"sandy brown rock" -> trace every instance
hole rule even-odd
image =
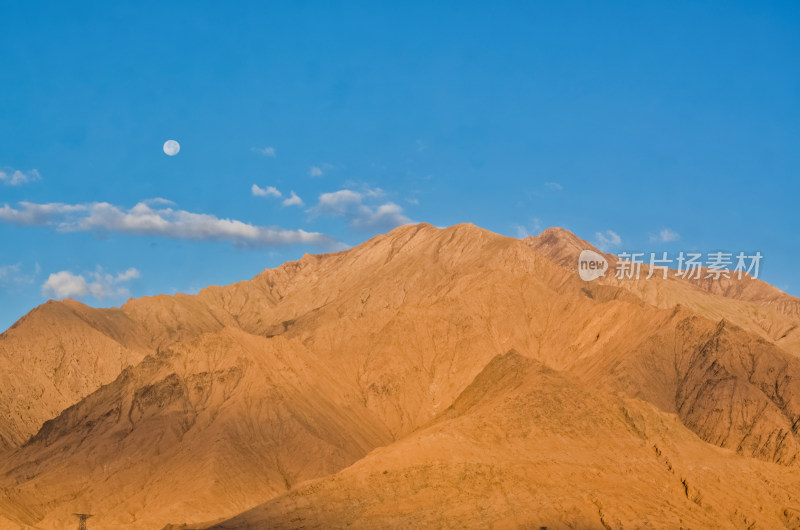
[[[513,352],[494,359],[434,423],[387,447],[376,450],[352,466],[332,476],[314,481],[212,528],[385,528],[389,527],[494,528],[780,528],[787,524],[786,510],[800,499],[800,488],[789,469],[735,455],[698,441],[676,418],[637,401],[588,390],[582,383]]]
[[[19,445],[40,428],[43,422],[55,416],[65,408],[112,380],[128,365],[140,362],[149,350],[149,342],[139,325],[120,309],[94,309],[73,300],[59,302],[51,301],[31,311],[0,336],[0,450]]]
[[[663,308],[671,308],[679,304],[699,314],[715,320],[726,319],[771,341],[793,355],[800,356],[800,299],[789,295],[767,283],[744,274],[741,279],[735,273],[718,279],[708,278],[705,268],[700,279],[675,277],[675,270],[670,270],[666,281],[659,270],[648,280],[649,265],[642,265],[640,279],[615,279],[615,269],[618,259],[613,254],[604,254],[610,264],[606,276],[589,284],[592,290],[598,290],[599,285],[619,287],[650,305]],[[568,270],[577,271],[578,258],[582,250],[600,251],[588,242],[563,229],[555,227],[547,229],[537,236],[530,236],[525,239],[525,243]],[[640,259],[647,261],[649,256]]]
[[[598,525],[600,511],[608,524],[705,527],[716,516],[736,527],[748,518],[774,523],[785,508],[791,521],[799,440],[795,425],[800,414],[800,367],[792,349],[793,333],[777,336],[786,326],[797,325],[792,297],[765,289],[719,291],[680,280],[584,283],[571,267],[584,243],[565,231],[549,230],[537,239],[519,241],[466,224],[442,229],[423,224],[401,227],[344,252],[304,257],[233,285],[203,289],[198,295],[158,296],[128,301],[121,309],[96,310],[71,302],[45,304],[0,337],[0,362],[14,368],[0,399],[0,431],[8,447],[0,460],[0,515],[16,525],[72,529],[71,512],[89,510],[100,528],[161,528],[165,525],[220,520],[276,498],[268,512],[278,521],[297,510],[313,527],[337,524],[291,503],[307,480],[329,490],[318,501],[342,503],[341,522],[385,524],[417,506],[421,519],[396,519],[411,524],[433,524],[449,513],[466,525],[538,524],[528,504],[555,527],[570,521]],[[671,471],[658,451],[673,461],[686,455],[681,477],[707,482],[714,509],[698,505]],[[728,497],[714,484],[743,471],[765,478],[756,484],[735,478]],[[425,498],[435,490],[445,496],[441,509]],[[374,501],[375,515],[354,515],[360,507]],[[517,452],[538,465],[515,466]],[[389,468],[375,456],[397,454]],[[392,486],[380,497],[384,470]],[[24,359],[36,359],[35,369],[21,369]],[[559,454],[559,442],[574,444],[568,453]],[[765,492],[767,481],[787,497]],[[388,494],[401,495],[393,513]],[[549,513],[543,507],[547,499],[559,499]],[[464,497],[458,477],[469,476]],[[619,468],[635,476],[620,480]],[[688,475],[705,464],[707,473]],[[477,514],[478,501],[491,507]],[[585,480],[587,490],[572,487]],[[81,363],[71,371],[57,368]],[[636,517],[651,512],[652,521]]]
[[[70,528],[70,514],[76,511],[98,514],[93,522],[104,527],[161,527],[164,513],[192,514],[203,519],[236,513],[264,498],[282,493],[301,481],[332,473],[362,457],[371,448],[391,442],[390,434],[364,408],[348,402],[348,387],[314,370],[315,358],[310,352],[290,349],[283,339],[266,340],[229,328],[174,347],[127,369],[115,380],[50,421],[10,459],[23,464],[2,467],[7,480],[15,484],[14,498],[25,499],[24,508],[37,516],[31,520],[25,513],[5,512],[20,522],[47,528]],[[52,502],[67,495],[69,502]],[[187,351],[205,353],[187,357]]]

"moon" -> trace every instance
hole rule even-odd
[[[180,145],[177,141],[173,140],[169,140],[164,143],[163,148],[164,153],[170,156],[174,156],[178,154],[180,150]]]

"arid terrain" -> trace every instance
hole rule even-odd
[[[30,311],[0,337],[0,528],[73,529],[78,525],[74,513],[92,513],[89,529],[266,528],[765,528],[800,528],[800,301],[759,280],[614,279],[613,274],[589,283],[577,275],[578,254],[592,245],[557,227],[523,240],[498,235],[466,223],[443,229],[421,224],[403,226],[343,252],[303,257],[239,283],[205,288],[199,294],[134,298],[118,309],[94,309],[74,300],[50,301]]]

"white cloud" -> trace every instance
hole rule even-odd
[[[257,196],[263,197],[267,196],[276,197],[282,197],[282,193],[276,188],[272,186],[268,186],[264,188],[259,187],[257,184],[252,184],[251,191],[252,195]]]
[[[51,274],[42,287],[42,292],[44,296],[51,296],[58,299],[72,297],[81,297],[87,295],[89,291],[86,279],[80,275],[75,275],[66,270],[60,272]]]
[[[0,282],[8,281],[12,278],[17,276],[20,271],[21,264],[17,264],[0,266]]]
[[[615,247],[621,245],[622,242],[620,236],[616,233],[610,230],[607,230],[603,232],[597,232],[595,236],[598,248],[602,250],[606,250],[611,247]]]
[[[318,204],[314,207],[313,212],[316,215],[343,216],[354,206],[360,205],[362,201],[363,195],[357,192],[346,189],[334,192],[324,193],[319,196]]]
[[[41,180],[39,172],[35,169],[25,172],[18,170],[8,169],[8,171],[0,170],[0,182],[7,186],[18,186],[24,184]]]
[[[534,218],[528,226],[522,225],[514,225],[516,235],[518,239],[523,239],[532,235],[540,233],[542,230],[542,224],[540,219]]]
[[[365,197],[374,198],[380,198],[385,196],[386,194],[383,189],[379,188],[371,188],[373,189],[368,189],[362,192]]]
[[[404,215],[402,207],[392,202],[389,202],[373,208],[362,206],[359,210],[359,215],[352,220],[352,225],[357,228],[364,230],[369,230],[375,228],[392,228],[402,225],[412,223],[411,219]]]
[[[164,198],[158,197],[147,199],[140,201],[145,204],[152,205],[167,205],[172,206],[176,204],[176,203],[170,200]]]
[[[364,204],[365,199],[374,199],[382,197],[386,194],[379,188],[366,190],[364,193],[346,189],[339,190],[335,192],[324,193],[319,196],[318,204],[308,211],[313,216],[333,216],[346,218],[353,227],[363,230],[382,229],[389,229],[414,222],[404,214],[402,207],[392,202],[376,205],[370,205]]]
[[[332,164],[326,163],[319,164],[313,165],[309,168],[308,175],[311,177],[319,177],[323,176],[325,172],[326,172],[334,167]]]
[[[103,233],[114,232],[128,235],[145,236],[155,236],[179,239],[229,241],[239,246],[254,247],[266,247],[300,243],[310,244],[332,248],[342,248],[341,244],[329,236],[319,233],[255,225],[233,219],[222,219],[210,214],[196,213],[178,209],[165,205],[161,206],[141,202],[129,209],[102,202],[69,205],[60,203],[40,204],[20,201],[15,209],[7,204],[0,208],[0,220],[22,225],[50,226],[60,232],[90,232]]]
[[[117,282],[123,282],[128,281],[132,279],[137,279],[140,277],[140,273],[136,268],[131,267],[125,271],[117,274],[116,279]]]
[[[252,148],[253,151],[258,153],[264,156],[270,157],[274,157],[276,156],[276,152],[275,148],[271,146],[261,148],[255,147]]]
[[[553,191],[562,191],[564,187],[560,184],[556,182],[546,182],[544,186]]]
[[[680,237],[679,234],[667,228],[665,228],[657,234],[650,234],[650,242],[662,242],[664,243],[677,241]]]
[[[83,204],[73,205],[58,203],[39,204],[22,201],[17,204],[20,208],[16,209],[12,208],[7,204],[0,208],[0,219],[18,224],[27,225],[46,225],[63,216],[72,215],[88,211],[88,206]]]
[[[37,262],[34,273],[27,273],[23,272],[21,263],[16,263],[16,264],[0,266],[0,284],[8,286],[9,285],[21,285],[33,283],[35,275],[39,273],[39,266]]]
[[[293,191],[290,192],[290,197],[287,198],[282,202],[283,206],[298,206],[303,207],[304,203],[300,197]]]
[[[42,286],[42,295],[60,299],[74,297],[82,297],[90,295],[98,299],[102,299],[113,296],[129,296],[128,288],[118,285],[140,277],[139,271],[135,267],[114,275],[104,273],[99,266],[97,271],[87,274],[88,278],[80,274],[74,274],[66,270],[51,274]]]

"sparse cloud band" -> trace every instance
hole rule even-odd
[[[276,157],[276,152],[275,148],[271,146],[265,147],[252,147],[252,151],[267,157]]]
[[[128,209],[105,202],[83,203],[79,204],[19,202],[15,208],[7,204],[0,207],[0,220],[20,225],[53,227],[57,232],[77,232],[116,233],[141,236],[157,236],[178,239],[209,241],[229,241],[238,246],[249,247],[270,247],[301,243],[330,248],[342,248],[342,244],[333,238],[321,233],[256,225],[233,219],[225,219],[209,214],[191,212],[174,208],[161,202],[143,201]]]
[[[597,246],[602,250],[607,250],[612,247],[616,247],[620,246],[622,242],[621,238],[618,234],[611,230],[607,230],[603,232],[599,232],[595,233]]]
[[[305,204],[300,197],[292,190],[289,197],[282,201],[283,206],[297,206],[301,207]]]
[[[253,184],[251,188],[251,192],[253,196],[267,197],[268,196],[281,198],[282,194],[278,189],[273,186],[268,186],[264,188],[259,187],[257,184]]]
[[[661,230],[658,234],[650,234],[650,242],[660,242],[664,243],[677,241],[680,237],[679,234],[670,229],[666,228]]]
[[[78,298],[90,295],[98,299],[102,299],[113,296],[129,296],[129,290],[121,284],[140,277],[139,271],[133,267],[114,275],[104,273],[99,267],[96,272],[89,273],[85,276],[81,274],[74,274],[66,270],[51,274],[42,286],[42,295],[60,299],[74,297]]]
[[[360,230],[389,229],[414,222],[404,214],[403,208],[392,202],[387,202],[383,204],[373,205],[366,204],[368,199],[377,199],[385,194],[378,188],[361,192],[348,189],[344,189],[334,192],[324,193],[319,196],[318,204],[308,211],[313,216],[331,216],[342,217],[348,220],[351,226]]]
[[[19,170],[9,169],[4,170],[0,170],[0,183],[1,183],[7,186],[19,186],[24,184],[41,180],[39,172],[35,169],[25,172]]]

